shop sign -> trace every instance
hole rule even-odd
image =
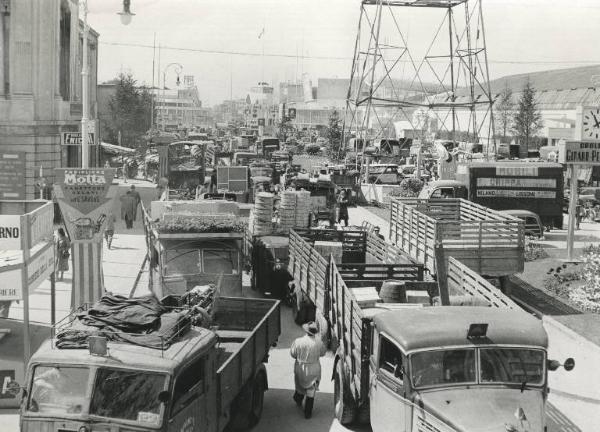
[[[559,145],[558,160],[561,163],[566,164],[589,165],[600,165],[600,142],[569,141]]]
[[[21,216],[17,215],[0,215],[0,250],[21,250],[21,244],[22,232],[21,229]]]
[[[556,188],[556,179],[532,178],[501,178],[503,177],[489,178],[482,177],[477,179],[477,186],[482,187],[507,187],[540,188],[545,188],[552,189]]]
[[[477,190],[477,197],[486,198],[498,197],[509,198],[533,198],[556,199],[556,192],[552,191],[544,191],[522,190],[491,190],[486,189],[482,190]]]

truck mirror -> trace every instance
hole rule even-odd
[[[160,392],[159,391],[158,398],[159,402],[164,403],[168,403],[170,396],[169,392],[165,390],[164,390]]]
[[[574,369],[575,365],[575,360],[572,358],[567,358],[564,363],[563,366],[566,371],[570,371]]]
[[[560,363],[556,360],[548,360],[547,365],[548,370],[553,371],[557,370],[560,367]]]

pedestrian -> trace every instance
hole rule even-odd
[[[70,250],[71,245],[69,240],[63,228],[59,228],[57,232],[56,247],[56,271],[58,272],[59,278],[62,282],[64,276],[64,272],[69,270],[69,266]]]
[[[579,230],[581,221],[583,218],[585,211],[583,204],[581,200],[578,200],[578,204],[576,206],[575,211],[576,225],[576,229]]]
[[[384,240],[384,236],[380,233],[380,228],[379,226],[375,226],[373,229],[373,233],[378,237],[383,240]]]
[[[294,369],[295,391],[293,398],[297,405],[301,407],[304,400],[304,412],[307,419],[311,417],[316,393],[319,387],[319,383],[321,378],[321,372],[320,357],[324,356],[326,352],[326,348],[319,336],[319,331],[317,325],[313,321],[303,325],[305,335],[294,340],[291,346],[290,351],[291,356],[295,359]]]
[[[128,163],[129,162],[125,161],[122,166],[122,168],[124,183],[127,183],[128,177]]]
[[[106,226],[105,231],[105,237],[107,244],[108,249],[110,250],[114,234],[114,229],[115,229],[114,225],[116,221],[116,217],[115,216],[112,212],[108,217]]]
[[[340,225],[342,220],[345,222],[345,226],[348,227],[348,221],[349,217],[348,212],[348,200],[346,196],[346,192],[343,190],[341,190],[337,200],[338,206],[338,219],[337,221]]]
[[[131,185],[130,189],[131,193],[131,195],[135,198],[136,202],[135,213],[137,216],[137,210],[141,202],[141,197],[139,193],[136,189],[135,186],[136,185]],[[133,220],[137,219],[135,218],[135,216]]]
[[[106,160],[104,166],[104,168],[111,168],[110,164],[108,160]]]
[[[120,197],[121,205],[121,218],[125,221],[127,229],[133,229],[133,221],[135,221],[136,211],[137,202],[134,196],[131,195],[131,190],[128,190],[126,194]]]

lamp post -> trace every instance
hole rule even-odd
[[[82,115],[81,122],[82,168],[85,169],[89,168],[89,144],[88,139],[89,95],[89,77],[88,54],[88,43],[89,27],[87,21],[88,8],[87,4],[87,0],[79,0],[83,11],[83,21],[84,25],[83,32],[82,63]],[[128,25],[131,21],[133,14],[130,10],[130,0],[123,0],[123,10],[117,14],[121,16],[121,21],[124,25]]]
[[[162,130],[165,131],[166,122],[167,118],[167,109],[165,92],[166,88],[166,76],[167,72],[170,67],[175,67],[175,71],[177,75],[176,85],[179,86],[180,81],[179,76],[182,73],[183,67],[180,63],[174,62],[167,65],[163,70],[163,109],[164,113],[161,112]]]

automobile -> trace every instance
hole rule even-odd
[[[499,212],[515,217],[524,221],[525,227],[525,235],[539,238],[543,238],[544,232],[544,227],[539,216],[535,213],[527,210],[515,209],[509,210],[503,210]]]
[[[403,177],[399,169],[399,166],[395,164],[371,164],[368,168],[368,182],[378,184],[397,184],[401,181]]]
[[[587,186],[579,189],[578,197],[582,204],[586,205],[585,204],[589,202],[592,206],[600,204],[600,187],[595,187]],[[566,214],[568,211],[570,200],[570,189],[565,187],[564,194],[564,198],[563,210]]]

